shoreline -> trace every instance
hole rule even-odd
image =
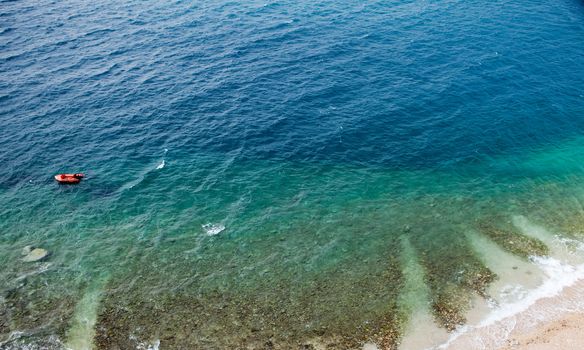
[[[562,289],[559,293],[539,299],[524,310],[486,325],[463,329],[457,334],[452,336],[450,341],[434,349],[460,350],[464,349],[531,350],[580,349],[584,348],[584,287],[584,280],[580,279],[573,284]]]
[[[584,335],[582,332],[584,329],[584,312],[569,313],[556,320],[546,322],[531,332],[513,335],[507,341],[507,345],[499,348],[499,350],[525,350],[564,349],[568,350],[573,349],[575,350],[584,348]]]

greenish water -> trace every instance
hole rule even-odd
[[[385,350],[412,343],[433,328],[445,335],[486,316],[477,311],[513,310],[504,301],[518,299],[551,280],[544,264],[582,264],[584,124],[583,1],[536,2],[524,0],[464,1],[460,0],[274,1],[217,1],[205,2],[19,0],[1,2],[0,27],[0,349],[357,349],[370,342]],[[76,187],[56,184],[54,174],[84,171],[88,176]],[[42,247],[51,253],[43,262],[24,262],[22,252],[25,246]]]
[[[412,312],[428,307],[438,325],[450,329],[464,322],[473,295],[488,297],[487,286],[498,277],[487,268],[466,234],[473,231],[522,259],[534,254],[548,254],[548,247],[541,241],[523,234],[511,219],[518,214],[558,234],[578,239],[582,238],[583,175],[578,161],[584,154],[578,139],[554,148],[540,150],[527,156],[507,156],[464,166],[428,171],[319,167],[274,163],[234,165],[220,175],[223,180],[210,189],[203,186],[186,204],[165,197],[164,176],[173,176],[173,162],[169,155],[164,168],[147,174],[141,182],[110,197],[98,197],[85,189],[93,185],[91,177],[79,187],[62,187],[49,183],[29,183],[12,192],[4,191],[2,199],[10,195],[12,206],[3,203],[1,254],[5,328],[24,331],[23,340],[42,343],[50,333],[65,341],[69,337],[83,337],[83,328],[91,335],[91,322],[96,322],[95,343],[102,348],[138,346],[139,342],[160,342],[161,346],[203,348],[248,346],[261,347],[270,342],[281,348],[311,343],[327,343],[340,348],[355,347],[368,341],[395,346]],[[41,246],[52,252],[48,260],[34,264],[21,262],[21,248],[27,245]],[[237,187],[237,178],[258,167],[266,170],[253,187]],[[207,223],[225,226],[223,231],[211,237],[202,226]],[[97,319],[79,322],[79,314],[85,312]],[[152,191],[148,178],[156,176],[157,190]],[[143,201],[161,203],[154,209]]]

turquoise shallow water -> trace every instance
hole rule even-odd
[[[414,311],[427,308],[437,326],[450,330],[465,322],[472,297],[490,299],[488,286],[498,279],[472,241],[477,234],[527,262],[528,256],[551,254],[544,239],[531,237],[513,220],[519,216],[566,238],[582,239],[584,95],[584,5],[577,0],[551,3],[454,1],[326,2],[214,2],[209,4],[142,2],[12,2],[1,2],[0,107],[0,347],[5,348],[229,348],[357,348],[370,341],[382,348],[396,348]],[[88,176],[79,186],[60,186],[51,179],[56,172],[85,171]],[[23,263],[21,249],[30,244],[52,252],[42,263]]]

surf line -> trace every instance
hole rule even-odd
[[[164,168],[166,163],[165,162],[165,158],[163,157],[162,161],[156,168],[157,170],[162,169]],[[165,157],[168,152],[168,150],[166,147],[164,150],[164,155]]]

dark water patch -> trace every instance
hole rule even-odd
[[[43,274],[32,275],[24,278],[19,278],[17,284],[3,287],[0,302],[0,344],[4,341],[1,348],[6,349],[18,348],[26,344],[35,348],[60,349],[58,339],[63,339],[67,330],[72,316],[76,301],[80,296],[76,289],[47,283],[51,279],[50,272]],[[15,338],[9,338],[13,333],[22,335]]]
[[[50,179],[46,178],[38,179],[35,174],[27,171],[18,171],[10,173],[6,176],[0,179],[0,189],[4,189],[6,190],[21,187],[28,185],[32,183],[49,183]]]
[[[176,348],[182,347],[207,348],[250,347],[255,348],[272,347],[277,349],[298,348],[310,348],[312,343],[325,344],[331,349],[357,348],[367,341],[374,341],[384,349],[393,349],[399,338],[400,320],[396,318],[398,306],[391,302],[381,305],[383,309],[372,314],[368,312],[363,316],[363,298],[370,300],[377,297],[387,300],[387,288],[395,288],[395,275],[399,276],[399,268],[387,272],[391,279],[383,276],[369,275],[361,281],[355,280],[353,276],[330,276],[325,280],[304,281],[301,294],[290,281],[272,281],[268,284],[257,281],[255,293],[235,292],[233,288],[205,292],[195,295],[179,293],[142,296],[138,290],[108,293],[98,319],[96,341],[98,348],[108,349],[114,347],[126,348],[133,344],[132,336],[150,342],[160,340],[161,347]],[[371,286],[371,281],[366,278],[375,278],[381,289],[360,288],[359,283]],[[347,313],[336,313],[338,307],[345,309]],[[351,281],[340,281],[346,277]],[[126,299],[129,291],[131,299]]]
[[[197,297],[178,295],[156,296],[160,300],[142,302],[138,296],[127,304],[118,304],[120,295],[107,295],[117,300],[116,305],[106,305],[100,314],[97,326],[96,342],[99,348],[108,349],[113,347],[128,348],[136,345],[129,335],[152,343],[159,339],[161,346],[170,348],[191,347],[223,348],[244,346],[254,348],[273,347],[278,349],[295,348],[309,348],[315,340],[332,349],[357,348],[366,341],[373,340],[381,344],[383,349],[393,348],[399,336],[392,310],[385,315],[369,319],[366,324],[348,320],[344,317],[339,318],[337,323],[321,322],[311,317],[313,312],[303,308],[324,308],[310,300],[294,299],[294,309],[288,309],[289,305],[279,303],[283,300],[266,299],[260,295],[255,298],[234,296],[229,292],[219,292],[212,294],[204,294]],[[305,291],[308,298],[317,293],[323,293],[329,287],[325,284]],[[288,284],[274,284],[268,288],[289,288]]]
[[[438,324],[452,332],[458,326],[466,323],[466,312],[470,311],[473,292],[485,298],[487,294],[486,289],[496,278],[495,274],[486,267],[472,254],[433,254],[428,251],[421,253],[421,263],[425,268],[427,279],[431,292],[431,305]],[[457,248],[472,250],[469,246],[465,244]]]
[[[134,116],[152,103],[164,113],[151,118],[169,118],[178,138],[186,139],[184,153],[225,152],[246,145],[244,155],[249,159],[300,161],[333,164],[361,164],[408,168],[425,168],[525,150],[581,133],[584,126],[574,115],[582,113],[581,100],[573,91],[582,85],[582,64],[577,64],[579,28],[563,21],[554,31],[565,40],[550,37],[547,28],[565,9],[550,11],[525,11],[524,4],[501,8],[488,7],[511,22],[507,31],[497,31],[500,21],[475,21],[493,14],[473,4],[420,9],[394,3],[339,8],[333,3],[327,11],[315,5],[286,4],[270,11],[235,11],[244,18],[235,26],[215,26],[219,3],[200,9],[180,3],[165,6],[163,10],[154,5],[132,6],[114,12],[80,5],[74,10],[50,2],[32,12],[35,17],[44,12],[69,16],[78,11],[94,21],[68,22],[66,32],[90,33],[80,37],[43,33],[52,21],[27,21],[33,14],[11,13],[11,23],[38,22],[38,28],[18,28],[19,36],[30,38],[22,48],[30,55],[23,60],[49,62],[46,66],[69,67],[69,72],[44,72],[38,64],[22,68],[11,61],[6,68],[20,78],[22,72],[38,79],[37,87],[27,86],[28,78],[12,82],[21,97],[15,97],[14,105],[26,115],[37,113],[45,120],[74,119],[81,114],[94,116],[87,127],[77,131],[88,137],[104,125],[115,123],[121,111]],[[152,30],[138,34],[127,21],[114,14],[130,11]],[[154,78],[147,87],[134,80],[144,76],[130,71],[141,66]],[[419,19],[430,13],[437,17],[446,16],[453,22],[451,26]],[[98,148],[135,135],[124,132],[114,138],[101,138]],[[284,120],[269,130],[270,138],[255,132],[279,117]],[[530,34],[515,26],[514,16],[521,16],[534,32]],[[42,143],[31,143],[34,154],[46,153],[47,147]],[[116,73],[87,79],[91,71],[107,72],[115,66]],[[107,30],[95,24],[99,14],[111,22]],[[64,51],[55,49],[59,42],[79,41]],[[78,147],[85,146],[87,137],[78,137],[72,142]],[[453,38],[445,34],[450,27],[460,29]],[[10,124],[10,132],[18,132],[23,123]],[[52,94],[36,94],[39,85]],[[145,149],[155,148],[154,142],[145,141]],[[254,5],[228,6],[229,11]],[[551,18],[541,22],[540,13],[547,13]],[[124,59],[111,63],[112,56],[103,51]],[[515,40],[517,34],[532,41]],[[564,54],[555,49],[559,40]],[[181,35],[167,32],[174,27]],[[482,35],[496,30],[497,36]],[[93,67],[86,72],[88,59]],[[239,57],[225,53],[240,52]],[[104,39],[95,44],[95,36]],[[187,23],[201,23],[200,28]],[[451,49],[443,50],[445,42]]]
[[[368,238],[381,234],[382,230],[375,224],[366,225],[362,222],[353,222],[355,236],[341,235],[338,240],[331,242],[334,231],[319,235],[314,227],[300,225],[288,230],[286,237],[267,233],[253,238],[249,237],[244,240],[226,236],[197,243],[182,239],[179,246],[171,240],[163,241],[154,251],[148,248],[132,258],[139,266],[125,266],[124,270],[132,271],[132,277],[122,274],[108,283],[100,311],[97,326],[96,343],[103,349],[118,346],[122,348],[132,345],[131,334],[142,341],[152,342],[158,339],[161,346],[173,348],[183,346],[201,348],[251,347],[262,348],[268,344],[277,349],[298,348],[312,344],[326,344],[332,349],[358,348],[368,341],[375,342],[384,349],[395,348],[401,332],[403,320],[400,315],[397,297],[403,284],[397,241],[387,236],[372,253]],[[166,272],[154,269],[171,252],[180,259],[163,268]],[[197,253],[198,258],[185,256],[184,250]],[[355,269],[354,261],[360,261],[359,267]],[[344,220],[346,225],[353,218]]]
[[[512,223],[501,217],[489,217],[491,218],[482,219],[478,224],[478,228],[481,233],[487,236],[503,248],[512,253],[525,259],[529,258],[531,256],[545,256],[549,254],[549,249],[545,244],[545,243],[533,237],[529,237],[519,233]]]
[[[568,234],[580,239],[584,238],[584,216],[581,212],[577,215],[575,215],[570,219],[563,222],[558,231]]]
[[[534,187],[533,191],[526,193],[519,199],[514,199],[510,201],[512,204],[508,211],[522,215],[530,221],[548,231],[552,235],[564,235],[568,237],[579,239],[584,238],[584,201],[580,187],[583,180],[580,176],[569,176],[562,185],[553,181],[541,183]],[[502,223],[508,223],[509,219],[500,221]]]
[[[0,344],[3,350],[11,350],[34,349],[57,350],[65,350],[67,349],[59,339],[56,335],[52,334],[49,332],[43,333],[38,331],[35,335],[25,334],[20,334],[17,336],[13,337],[5,342]]]
[[[465,314],[470,308],[473,294],[487,298],[487,287],[496,279],[496,275],[486,267],[474,253],[464,233],[465,227],[463,222],[456,222],[457,214],[449,213],[452,209],[441,205],[440,201],[431,198],[431,203],[424,209],[417,209],[417,215],[403,228],[419,258],[419,262],[424,269],[425,280],[429,287],[431,307],[438,324],[450,331],[466,322]]]

